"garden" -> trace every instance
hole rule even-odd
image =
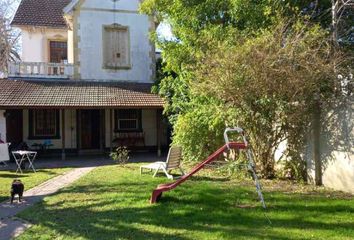
[[[263,181],[265,199],[268,208],[265,212],[261,206],[251,180],[241,180],[237,178],[225,179],[216,179],[210,177],[204,172],[181,185],[173,191],[165,193],[158,204],[150,205],[149,200],[152,191],[158,184],[170,181],[163,177],[152,178],[149,174],[139,175],[139,164],[130,164],[123,166],[107,166],[98,168],[70,186],[47,198],[42,202],[19,214],[19,217],[31,222],[33,226],[17,239],[354,239],[354,233],[353,225],[354,219],[354,200],[352,195],[298,184],[290,181]]]
[[[161,58],[157,60],[156,78],[151,91],[165,100],[163,125],[171,129],[171,144],[183,148],[183,168],[187,171],[224,145],[224,128],[240,126],[244,129],[254,157],[255,170],[262,183],[266,209],[262,208],[253,181],[248,174],[229,174],[224,178],[214,169],[204,169],[173,190],[163,193],[157,204],[150,204],[149,200],[154,189],[161,183],[168,189],[172,181],[161,175],[153,179],[152,174],[139,174],[140,163],[129,160],[130,150],[122,146],[109,155],[117,164],[97,167],[74,183],[45,198],[16,216],[33,225],[16,238],[20,240],[41,239],[225,239],[354,239],[354,199],[352,194],[323,187],[327,167],[331,164],[337,181],[343,183],[346,191],[352,191],[353,176],[349,166],[353,166],[354,132],[353,116],[354,88],[353,76],[354,42],[353,31],[354,13],[352,0],[283,1],[263,0],[258,1],[240,0],[146,0],[141,2],[139,12],[153,17],[156,25],[164,26],[171,33],[168,37],[157,30],[151,32],[151,40],[161,52]],[[28,189],[67,171],[67,169],[49,169],[22,175]],[[5,200],[11,180],[18,177],[12,172],[0,171],[0,201]],[[231,164],[245,164],[245,158],[241,158]],[[139,120],[134,120],[137,127]],[[160,144],[157,136],[156,145]]]
[[[0,202],[4,201],[9,199],[10,193],[10,188],[11,184],[14,179],[18,179],[25,183],[25,186],[26,190],[34,187],[54,177],[64,173],[70,170],[70,168],[54,168],[52,169],[39,169],[36,173],[30,172],[26,172],[23,174],[18,174],[14,172],[16,171],[10,170],[0,170]]]

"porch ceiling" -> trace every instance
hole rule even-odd
[[[74,81],[67,80],[65,81],[35,81],[0,79],[0,108],[4,109],[17,108],[27,109],[30,108],[162,108],[164,103],[160,97],[151,93],[151,84],[139,83],[115,82]]]

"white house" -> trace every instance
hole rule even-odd
[[[152,17],[138,13],[139,0],[22,0],[12,22],[12,26],[20,28],[22,32],[22,62],[9,63],[9,78],[0,80],[0,131],[2,140],[13,143],[25,141],[29,146],[38,147],[49,145],[51,150],[60,150],[64,158],[67,152],[103,152],[118,145],[125,145],[134,149],[143,148],[160,150],[162,146],[167,145],[167,131],[162,120],[163,99],[150,92],[155,78],[155,46],[149,39],[149,33],[156,28]]]

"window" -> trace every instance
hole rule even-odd
[[[120,110],[115,110],[115,128],[117,132],[122,131],[142,131],[141,122],[141,110],[135,109],[118,109]]]
[[[30,110],[29,113],[29,127],[30,139],[52,138],[60,138],[59,133],[59,114],[58,110],[50,109],[40,109],[38,110]]]
[[[49,46],[50,44],[50,62],[53,63],[60,63],[66,60],[67,60],[67,42],[55,41],[50,41]]]
[[[118,24],[112,24],[114,25],[104,26],[103,29],[103,67],[109,69],[119,69],[130,68],[130,49],[129,32],[128,27],[122,26]]]

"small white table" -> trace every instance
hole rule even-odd
[[[12,154],[15,160],[17,167],[16,174],[19,170],[22,174],[23,173],[21,167],[22,162],[27,160],[29,163],[29,168],[32,168],[33,172],[37,172],[36,171],[34,167],[33,163],[37,155],[37,152],[33,151],[25,151],[19,150],[21,151],[12,151]]]

